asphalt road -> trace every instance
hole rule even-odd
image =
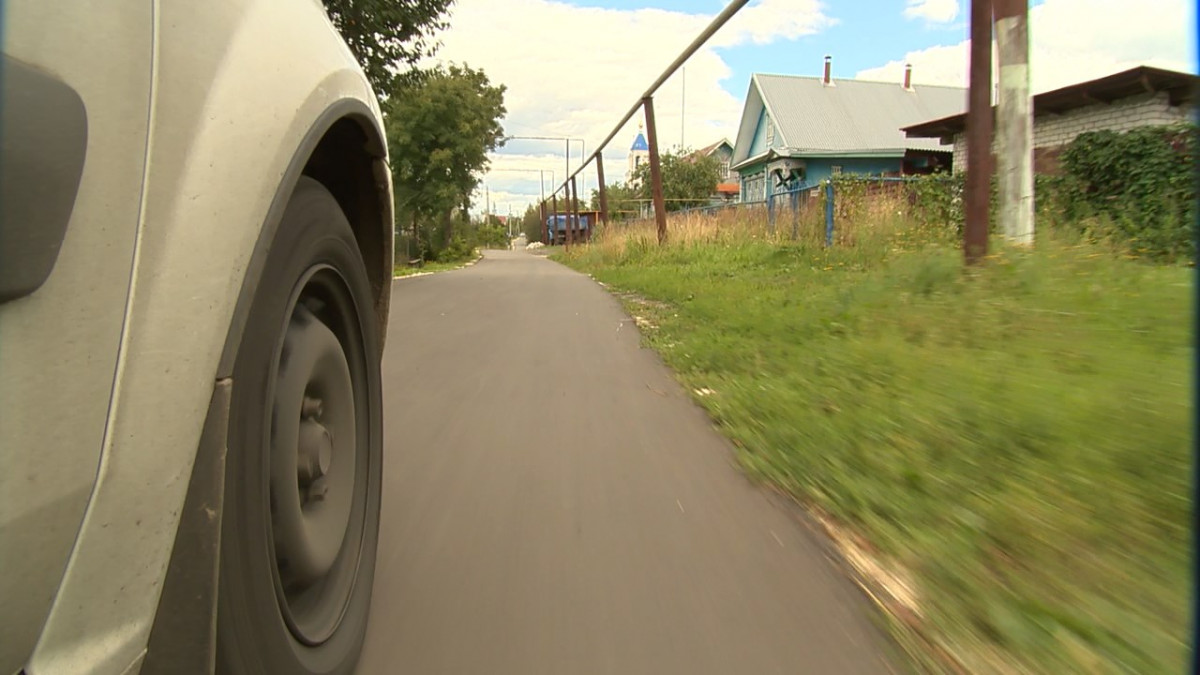
[[[861,595],[827,558],[813,534],[738,471],[730,448],[651,351],[640,347],[638,329],[616,300],[588,277],[526,252],[495,251],[472,268],[395,282],[384,377],[385,450],[381,536],[371,622],[358,674],[615,674],[888,673],[888,649]]]

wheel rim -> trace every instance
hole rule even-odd
[[[294,637],[303,644],[318,645],[328,639],[336,630],[348,604],[357,570],[364,520],[366,475],[368,471],[368,418],[364,352],[354,302],[343,278],[329,266],[316,266],[303,275],[292,296],[291,311],[277,350],[270,416],[269,466],[270,530],[275,558],[274,579],[281,615]]]

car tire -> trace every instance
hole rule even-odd
[[[217,629],[217,673],[228,674],[351,674],[361,650],[371,599],[378,535],[381,484],[382,424],[379,334],[367,274],[351,228],[333,196],[317,181],[301,177],[271,243],[240,343],[233,372],[220,557]]]

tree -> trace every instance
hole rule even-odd
[[[642,211],[638,186],[617,182],[606,187],[606,199],[610,220],[623,220],[639,216]],[[599,209],[599,195],[597,190],[593,190],[591,196],[591,207],[594,211]]]
[[[521,231],[525,234],[527,242],[543,241],[543,225],[541,217],[541,211],[537,204],[532,204],[528,206],[521,219]]]
[[[686,155],[681,150],[662,154],[660,160],[665,206],[667,212],[707,204],[721,178],[721,167],[719,159],[712,156],[703,157]],[[638,167],[631,182],[636,186],[637,197],[644,199],[651,199],[651,186],[649,162]]]
[[[456,209],[465,214],[469,206],[471,194],[478,185],[480,175],[488,163],[488,152],[503,145],[504,85],[492,85],[483,71],[453,64],[428,71],[421,79],[408,82],[383,104],[386,124],[396,203],[397,222],[411,225],[411,235],[421,256],[436,245],[428,237],[422,238],[420,227],[423,221],[428,228],[437,223],[445,227],[443,247],[453,238],[453,220],[446,216]]]
[[[455,0],[322,0],[333,24],[344,38],[380,98],[390,98],[407,77],[396,72],[396,68],[401,65],[412,67],[422,58],[433,55],[439,45],[432,37],[436,32],[447,27],[448,10]]]

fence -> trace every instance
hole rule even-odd
[[[669,214],[676,224],[694,223],[696,218],[716,220],[725,228],[750,225],[764,237],[821,242],[826,246],[851,245],[868,230],[893,231],[900,227],[922,226],[948,236],[960,236],[963,224],[963,181],[961,175],[938,174],[927,176],[886,177],[843,176],[814,185],[797,186],[769,195],[762,199],[697,206],[675,210]],[[645,222],[647,216],[631,220]]]

